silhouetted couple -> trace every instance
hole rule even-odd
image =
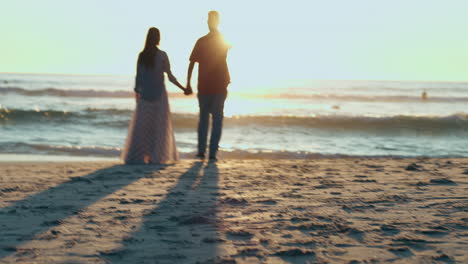
[[[179,159],[172,126],[167,92],[165,87],[164,72],[170,81],[183,90],[185,95],[192,95],[191,79],[193,68],[196,62],[198,63],[198,95],[199,111],[198,134],[198,150],[197,157],[204,159],[206,151],[210,114],[212,118],[212,126],[209,149],[209,159],[215,162],[222,131],[222,127],[224,112],[224,103],[227,96],[227,87],[230,82],[230,77],[226,61],[227,53],[230,47],[225,42],[222,35],[218,30],[219,20],[219,13],[211,10],[208,14],[208,24],[210,32],[197,41],[190,56],[190,63],[188,68],[187,87],[183,87],[171,73],[169,60],[167,54],[158,48],[160,40],[160,33],[158,29],[153,27],[148,30],[145,46],[138,58],[135,85],[136,109],[131,120],[125,146],[122,152],[122,158],[126,164],[143,164],[152,163],[157,164],[174,162]]]

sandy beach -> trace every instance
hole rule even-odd
[[[324,159],[311,160],[224,160],[217,163],[204,163],[193,160],[184,160],[174,165],[162,166],[125,166],[110,162],[16,162],[0,163],[0,263],[468,263],[468,159],[420,159],[362,158]]]

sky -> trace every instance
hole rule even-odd
[[[161,49],[168,53],[174,73],[181,81],[185,81],[189,55],[197,39],[208,32],[206,21],[208,10],[218,10],[221,15],[220,29],[232,46],[228,60],[233,83],[240,85],[273,84],[279,82],[297,82],[314,79],[377,80],[458,81],[468,81],[468,1],[464,0],[403,0],[382,1],[370,0],[336,1],[294,0],[282,1],[244,0],[228,1],[220,0],[180,1],[176,0],[160,1],[82,0],[78,1],[52,0],[21,0],[11,1],[1,0],[0,5],[2,12],[0,19],[0,72],[79,74],[107,74],[134,75],[137,55],[143,47],[147,29],[153,25],[161,30]]]

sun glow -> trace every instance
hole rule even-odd
[[[161,48],[167,52],[171,60],[173,71],[180,80],[185,80],[189,55],[197,38],[207,33],[206,19],[208,10],[217,10],[221,13],[220,29],[227,41],[232,47],[228,57],[232,78],[232,87],[239,90],[248,90],[268,82],[273,83],[283,80],[316,79],[451,80],[466,80],[466,73],[464,69],[468,68],[468,34],[462,34],[468,26],[464,10],[468,9],[468,2],[460,1],[450,5],[437,1],[406,1],[398,0],[387,3],[365,0],[347,2],[333,1],[294,0],[285,2],[276,1],[225,1],[203,0],[195,2],[171,1],[161,5],[157,2],[146,0],[134,2],[105,0],[101,1],[83,0],[72,4],[57,0],[28,1],[28,9],[22,2],[9,1],[5,3],[0,26],[3,41],[0,53],[0,72],[38,72],[84,74],[134,74],[136,56],[143,46],[146,30],[151,26],[157,26],[162,32]],[[421,5],[425,11],[420,13]]]

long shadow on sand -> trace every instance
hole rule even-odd
[[[0,260],[5,257],[16,252],[16,247],[21,244],[25,243],[36,235],[60,224],[61,220],[78,213],[82,210],[98,200],[135,181],[142,177],[149,170],[154,171],[163,169],[167,166],[131,166],[118,165],[103,169],[98,170],[90,174],[79,177],[74,177],[64,183],[31,196],[10,206],[0,209],[0,234],[7,243],[5,244],[0,244]]]
[[[217,233],[217,223],[216,219],[218,190],[218,166],[214,163],[209,163],[204,167],[203,162],[195,162],[189,170],[180,176],[177,183],[157,206],[154,210],[144,216],[141,228],[124,240],[121,248],[103,257],[114,263],[203,263],[213,261],[217,254],[216,244],[219,240]]]

